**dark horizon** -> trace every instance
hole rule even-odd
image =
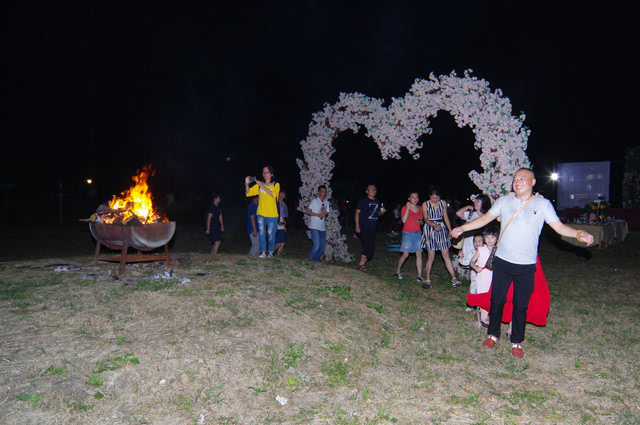
[[[300,181],[295,160],[302,157],[299,142],[306,137],[311,115],[326,103],[335,104],[340,92],[358,92],[390,102],[392,97],[403,97],[416,79],[474,69],[474,76],[488,80],[492,90],[500,89],[512,102],[514,115],[524,110],[531,133],[527,153],[542,184],[558,162],[611,161],[611,201],[619,204],[625,150],[635,144],[622,114],[629,103],[622,78],[608,78],[630,68],[625,45],[630,41],[630,27],[620,22],[619,12],[578,2],[553,6],[555,10],[512,4],[390,4],[383,2],[350,3],[306,1],[215,5],[197,3],[190,6],[87,4],[71,10],[48,4],[34,10],[15,4],[11,16],[11,66],[9,144],[15,154],[4,155],[1,184],[13,184],[42,193],[57,192],[60,181],[65,188],[82,188],[86,178],[93,178],[104,200],[126,189],[137,168],[150,163],[156,168],[156,185],[169,192],[208,194],[215,191],[242,197],[241,176],[256,174],[264,163],[274,164],[278,178],[293,199]],[[342,134],[337,138],[333,187],[375,179],[382,196],[401,200],[409,189],[425,190],[431,183],[441,186],[447,198],[464,198],[479,191],[466,175],[480,164],[470,128],[458,129],[446,112],[431,121],[433,134],[425,136],[420,160],[381,160],[375,144],[360,135]],[[463,161],[452,161],[450,153],[461,149],[465,153]]]

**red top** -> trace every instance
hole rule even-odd
[[[403,232],[413,232],[421,230],[420,225],[416,220],[422,219],[422,211],[420,207],[418,207],[418,212],[414,212],[410,210],[409,211],[408,217],[403,227]],[[401,217],[403,217],[408,206],[404,205],[401,210]]]

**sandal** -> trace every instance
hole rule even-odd
[[[488,312],[478,307],[477,312],[477,317],[479,325],[480,325],[485,328],[489,328],[489,317]],[[483,314],[484,316],[486,313],[486,315],[483,319]]]
[[[422,289],[431,289],[431,285],[430,282],[432,281],[428,280],[425,280],[423,284],[421,285]]]
[[[369,272],[365,267],[364,265],[360,265],[357,267],[357,271],[358,270],[365,273],[369,273]]]
[[[453,287],[454,288],[455,288],[462,285],[462,284],[457,278],[453,278],[451,282]]]

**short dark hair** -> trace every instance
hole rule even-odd
[[[322,190],[320,189],[325,189],[325,190],[327,189],[326,185],[321,185],[319,186],[318,187],[318,191]]]
[[[484,231],[484,236],[493,236],[497,238],[499,235],[499,230],[497,226],[488,226]]]
[[[516,173],[514,173],[514,177],[517,172],[522,171],[527,171],[531,173],[533,177],[531,178],[535,179],[535,173],[532,169],[524,167],[522,167],[516,171]]]

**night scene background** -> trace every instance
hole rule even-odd
[[[610,195],[613,206],[619,206],[625,149],[637,145],[628,116],[632,116],[631,25],[628,11],[598,2],[558,2],[551,7],[532,2],[330,1],[261,1],[257,2],[87,2],[73,7],[56,3],[14,3],[7,12],[7,116],[0,184],[18,187],[3,191],[3,211],[28,199],[38,208],[57,205],[61,182],[67,205],[86,196],[88,178],[93,179],[99,204],[128,188],[133,174],[144,164],[153,164],[157,174],[150,183],[157,200],[173,192],[179,205],[207,205],[212,192],[222,193],[226,207],[244,205],[243,176],[260,174],[261,165],[273,164],[277,178],[293,202],[300,186],[299,171],[294,159],[303,157],[299,143],[305,138],[312,113],[337,101],[340,92],[358,92],[390,102],[392,97],[403,97],[415,80],[473,69],[473,75],[488,80],[492,91],[499,88],[511,101],[515,115],[524,110],[532,132],[527,153],[538,175],[538,187],[551,199],[547,178],[558,162],[611,161]],[[463,199],[479,191],[466,175],[480,164],[470,128],[458,129],[449,113],[443,112],[430,122],[434,134],[424,136],[420,159],[382,160],[376,144],[361,134],[342,133],[337,140],[332,188],[364,195],[364,184],[375,181],[383,201],[404,200],[408,188],[420,188],[422,197],[428,185],[439,184],[446,199]]]

